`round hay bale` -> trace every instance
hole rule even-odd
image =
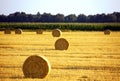
[[[22,34],[22,30],[20,29],[16,29],[15,32],[15,34]]]
[[[4,32],[4,34],[11,34],[11,30],[9,29],[5,29]]]
[[[43,30],[39,29],[36,31],[36,34],[43,34]]]
[[[55,37],[60,37],[60,36],[62,33],[60,29],[54,29],[52,32],[52,36]]]
[[[110,35],[110,33],[111,31],[107,29],[107,30],[104,31],[105,36],[106,35]]]
[[[55,49],[58,50],[67,50],[69,46],[69,44],[67,40],[63,38],[58,39],[55,43]]]
[[[44,56],[31,55],[33,56],[29,56],[25,61],[23,65],[23,70],[22,68],[25,77],[28,78],[41,78],[41,79],[46,77],[49,72],[51,67],[50,66],[49,62],[47,61],[48,60],[43,57]]]

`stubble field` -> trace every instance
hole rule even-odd
[[[62,50],[55,50],[54,44],[57,39],[58,39],[57,37],[53,37],[50,31],[46,31],[42,33],[44,34],[39,35],[34,32],[23,32],[22,35],[17,35],[12,32],[12,34],[8,35],[4,34],[4,32],[0,30],[0,81],[38,81],[36,80],[43,81],[120,81],[120,32],[113,32],[112,31],[110,35],[104,35],[104,33],[102,32],[88,32],[76,31],[63,32],[61,37],[58,37],[67,39],[70,45],[69,46],[68,50],[60,51]],[[47,77],[43,79],[37,79],[25,78],[22,71],[22,66],[26,58],[30,56],[31,55],[41,55],[47,58],[49,61],[51,65],[51,70]]]

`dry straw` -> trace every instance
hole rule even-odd
[[[41,78],[41,79],[46,77],[47,76],[49,72],[51,67],[50,66],[49,62],[47,61],[48,60],[43,57],[44,56],[31,55],[33,56],[29,56],[25,61],[23,65],[23,72],[25,77],[28,78]]]
[[[5,29],[4,32],[4,34],[11,34],[11,30],[9,29]]]
[[[106,35],[110,35],[110,32],[112,32],[108,29],[104,31],[105,36]]]
[[[39,29],[37,31],[36,29],[36,34],[43,34],[43,30]]]
[[[58,50],[67,50],[69,46],[69,44],[67,40],[63,38],[58,39],[55,43],[55,49]]]
[[[15,34],[22,34],[22,29],[16,29],[15,32]]]
[[[62,33],[60,29],[54,29],[52,32],[52,36],[55,37],[60,37],[60,36]]]

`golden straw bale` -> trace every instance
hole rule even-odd
[[[4,32],[4,34],[11,34],[11,30],[9,29],[5,29]]]
[[[55,37],[60,37],[60,36],[62,33],[60,29],[54,29],[52,32],[52,36]]]
[[[42,29],[38,29],[37,31],[36,29],[36,34],[43,34],[43,30]]]
[[[69,44],[67,40],[63,38],[58,39],[55,43],[55,49],[58,50],[67,50],[69,46]]]
[[[22,34],[22,29],[16,29],[15,32],[15,34]]]
[[[43,56],[31,55],[33,56],[29,56],[25,61],[23,65],[23,70],[22,68],[25,77],[28,78],[41,78],[41,79],[46,77],[47,76],[49,72],[51,67],[50,68],[50,64],[47,60],[47,58],[46,60]]]
[[[110,35],[110,32],[112,32],[108,29],[104,31],[105,36],[106,35]]]

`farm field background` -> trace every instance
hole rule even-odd
[[[69,31],[67,30],[78,31],[104,31],[105,29],[109,29],[113,31],[120,31],[120,23],[0,23],[0,30],[4,30],[4,29],[8,28],[12,30],[20,28],[21,29],[27,29],[35,31],[33,30],[37,29],[50,30],[56,29],[54,28],[59,28],[59,29],[67,31],[65,30]]]
[[[13,80],[20,81],[34,81],[38,80],[43,81],[120,81],[120,32],[118,31],[114,31],[109,35],[104,35],[103,31],[95,32],[75,31],[63,32],[61,37],[58,37],[67,39],[70,45],[68,49],[68,50],[61,51],[59,50],[55,50],[54,44],[57,39],[59,38],[55,37],[52,37],[51,31],[47,31],[43,32],[44,33],[40,35],[35,32],[23,32],[22,35],[17,35],[13,33],[9,35],[5,35],[3,31],[0,31],[0,81],[15,81]],[[22,67],[23,63],[27,57],[31,56],[29,55],[41,55],[46,57],[49,61],[51,65],[52,70],[51,68],[50,74],[44,79],[36,79],[24,78],[23,72],[22,71]]]

